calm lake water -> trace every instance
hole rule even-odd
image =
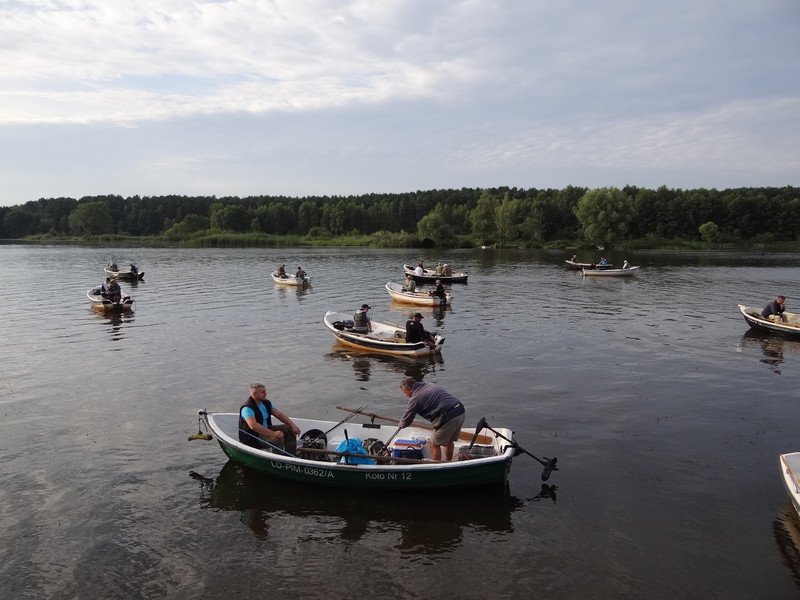
[[[586,279],[562,266],[572,252],[439,251],[352,249],[122,249],[0,245],[0,433],[0,597],[9,598],[251,598],[250,577],[259,572],[263,598],[405,598],[438,596],[472,598],[800,598],[800,526],[779,480],[778,453],[800,449],[798,422],[800,342],[750,333],[736,304],[762,305],[777,293],[786,294],[789,311],[800,308],[800,254],[639,252],[609,258],[643,266],[636,280]],[[248,394],[248,381],[263,380],[275,405],[292,415],[340,420],[336,405],[367,405],[375,413],[400,416],[406,402],[397,385],[406,374],[441,384],[465,402],[468,425],[485,416],[489,424],[513,428],[521,445],[538,456],[557,456],[560,469],[543,486],[540,465],[525,455],[515,458],[507,489],[397,495],[340,492],[277,481],[228,463],[218,444],[186,439],[197,430],[197,409],[236,410]],[[442,331],[447,339],[441,359],[410,360],[366,355],[337,346],[321,322],[325,310],[352,311],[366,301],[376,319],[403,323],[412,309],[392,302],[383,284],[402,279],[401,264],[421,258],[470,272],[470,284],[453,286],[453,307],[443,312],[424,311],[426,328]],[[91,312],[84,294],[103,277],[102,267],[113,255],[121,264],[131,259],[146,273],[144,283],[122,285],[137,301],[134,315],[110,318]],[[306,269],[314,286],[303,291],[275,287],[268,274],[280,263]]]

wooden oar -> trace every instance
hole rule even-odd
[[[399,419],[392,418],[362,411],[358,409],[347,408],[340,406],[336,406],[337,409],[349,412],[353,412],[375,419],[382,420],[396,424],[400,423]],[[478,444],[493,444],[494,440],[492,437],[484,435],[478,435],[475,440]],[[458,439],[468,441],[473,439],[473,435],[467,432],[460,431]],[[417,422],[413,422],[411,426],[429,430],[433,430],[433,426]]]

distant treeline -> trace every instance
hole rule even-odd
[[[319,241],[339,237],[368,237],[368,244],[390,246],[434,245],[466,247],[491,243],[507,247],[543,247],[579,243],[625,246],[637,240],[645,245],[648,240],[682,240],[710,243],[763,243],[800,240],[800,187],[680,190],[661,187],[655,190],[635,187],[590,189],[570,186],[563,189],[522,189],[512,188],[429,190],[408,193],[296,198],[279,196],[229,197],[165,196],[125,198],[115,195],[74,198],[44,198],[13,207],[0,207],[0,238],[100,238],[111,235],[155,238],[170,243],[193,243],[209,237],[235,234],[256,240],[260,236],[295,236]]]

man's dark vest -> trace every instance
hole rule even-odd
[[[271,401],[267,399],[263,400],[266,407],[268,416],[266,425],[264,424],[262,412],[253,398],[249,397],[245,404],[240,407],[239,416],[239,441],[249,446],[257,448],[268,448],[260,439],[258,434],[251,430],[242,416],[242,409],[248,407],[252,409],[255,415],[255,419],[259,424],[268,428],[272,427],[271,415],[272,409]]]

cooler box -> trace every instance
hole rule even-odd
[[[425,442],[425,440],[398,439],[393,442],[392,456],[396,458],[406,458],[423,459],[422,449],[421,451],[422,446]]]

